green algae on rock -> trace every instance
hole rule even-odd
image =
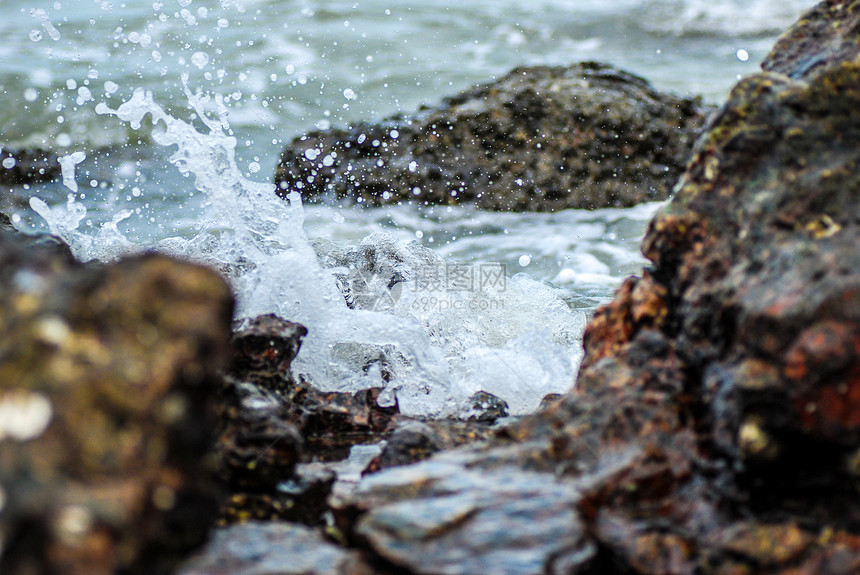
[[[212,401],[227,356],[233,300],[226,282],[208,269],[155,255],[128,258],[111,265],[77,264],[66,247],[56,242],[35,240],[14,232],[0,231],[0,438],[0,541],[0,572],[80,575],[123,573],[167,573],[177,559],[205,539],[221,495],[207,459],[214,432]]]
[[[623,207],[667,198],[675,181],[683,170],[691,148],[710,108],[697,101],[659,93],[640,77],[604,64],[588,62],[566,67],[517,68],[499,80],[446,99],[440,107],[423,109],[410,116],[398,116],[376,123],[362,123],[348,128],[314,132],[295,140],[284,149],[274,180],[282,194],[297,189],[307,201],[350,198],[368,205],[407,203],[426,204],[471,204],[483,209],[550,211],[571,208]]]

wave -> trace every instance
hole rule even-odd
[[[676,36],[690,36],[717,35],[733,37],[746,37],[778,34],[788,28],[803,12],[816,4],[815,0],[724,0],[720,2],[709,0],[653,0],[643,4],[636,12],[636,17],[646,31]]]

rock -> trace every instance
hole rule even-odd
[[[471,421],[475,421],[487,423],[493,423],[500,419],[508,416],[509,414],[507,402],[492,394],[482,391],[475,394],[469,399],[470,409],[467,419]]]
[[[426,459],[435,453],[461,446],[480,442],[492,438],[496,432],[490,425],[496,420],[471,418],[465,421],[453,419],[431,420],[416,420],[398,417],[394,424],[394,429],[387,437],[380,454],[371,460],[363,474],[374,473],[387,468],[411,464]]]
[[[834,61],[855,61],[860,53],[860,39],[856,32],[860,17],[855,6],[844,2],[822,2],[802,16],[800,20],[781,36],[770,53],[762,64],[763,71],[784,74],[796,79],[807,78],[827,69]]]
[[[237,393],[245,392],[243,397],[231,400],[220,412],[220,431],[217,445],[220,475],[231,487],[255,490],[269,490],[290,477],[301,456],[304,442],[299,430],[289,420],[293,413],[276,398],[259,394],[258,389],[236,383],[234,388]]]
[[[255,319],[248,328],[238,333],[234,339],[236,354],[227,387],[226,420],[241,420],[238,428],[243,428],[262,417],[261,412],[270,413],[268,431],[264,430],[256,447],[263,451],[283,433],[285,442],[305,441],[308,458],[332,460],[344,457],[352,445],[362,442],[372,442],[379,434],[387,429],[392,418],[397,412],[397,407],[380,407],[377,402],[379,389],[365,390],[353,393],[321,392],[304,382],[295,381],[289,369],[307,331],[303,326],[284,320],[273,315],[266,315]],[[226,454],[232,453],[239,444],[224,445]],[[290,477],[285,464],[281,480]],[[251,475],[261,476],[258,467]],[[247,432],[253,435],[257,433],[248,428]],[[249,461],[255,459],[249,453],[247,457]]]
[[[35,149],[11,150],[0,146],[0,185],[7,186],[17,186],[39,182],[55,180],[61,176],[61,168],[57,156],[47,151]]]
[[[15,230],[14,226],[10,218],[4,213],[0,212],[0,230],[13,231]]]
[[[290,520],[314,526],[322,524],[327,507],[325,501],[333,486],[335,475],[330,470],[310,471],[301,461],[332,461],[345,457],[352,445],[380,440],[397,409],[379,407],[376,401],[378,390],[367,390],[354,393],[322,393],[306,383],[295,381],[289,369],[308,330],[303,326],[269,314],[255,318],[233,337],[234,356],[229,374],[225,376],[220,405],[220,432],[216,446],[220,475],[232,492],[221,510],[221,524],[256,520]]]
[[[557,480],[552,474],[502,470],[466,470],[458,463],[448,463],[442,460],[430,460],[412,466],[396,468],[364,479],[355,497],[366,510],[355,525],[355,535],[387,561],[411,573],[433,575],[440,573],[459,575],[488,573],[501,574],[524,574],[567,573],[592,563],[597,549],[589,540],[575,510],[576,491],[574,487]]]
[[[421,422],[400,416],[396,407],[379,407],[377,389],[350,393],[321,392],[291,376],[290,367],[307,332],[303,326],[266,314],[255,319],[233,337],[234,355],[231,370],[225,381],[220,410],[220,433],[217,445],[220,474],[233,492],[222,510],[222,524],[258,519],[284,519],[312,525],[320,525],[326,508],[325,501],[334,483],[333,465],[320,475],[312,473],[300,461],[334,462],[345,457],[353,446],[387,440],[380,456],[373,459],[364,471],[370,473],[385,468],[419,461],[438,451],[490,438],[494,433],[490,425],[499,417],[506,415],[506,403],[486,393],[476,393],[474,414],[471,421],[446,420]]]
[[[357,552],[345,550],[326,541],[317,533],[306,527],[281,523],[250,522],[219,530],[211,542],[179,570],[179,575],[370,575],[386,573],[364,563]]]
[[[568,208],[595,208],[625,206],[667,198],[686,163],[690,149],[710,109],[697,101],[659,93],[641,78],[601,63],[588,62],[567,67],[518,68],[494,83],[479,86],[444,101],[440,107],[423,109],[411,116],[396,116],[374,124],[362,123],[348,128],[314,132],[293,141],[283,152],[274,180],[283,195],[296,188],[306,201],[351,198],[369,205],[406,203],[431,204],[471,204],[483,209],[551,211]]]
[[[318,464],[304,464],[298,466],[295,473],[288,479],[281,482],[269,491],[254,491],[238,492],[231,495],[222,508],[222,525],[258,520],[264,521],[283,520],[315,527],[324,525],[328,509],[327,500],[337,476],[333,471],[324,467],[313,467]]]
[[[166,573],[186,551],[203,542],[216,512],[221,491],[213,480],[207,456],[212,444],[214,428],[212,402],[228,350],[233,298],[226,283],[209,269],[154,255],[131,257],[110,265],[81,265],[72,260],[69,249],[55,241],[33,240],[15,232],[0,232],[0,468],[0,572],[55,574]]]

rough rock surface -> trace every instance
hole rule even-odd
[[[690,150],[710,109],[697,101],[656,92],[644,79],[603,64],[589,62],[566,67],[517,68],[496,82],[476,87],[444,101],[440,107],[422,110],[411,116],[397,116],[381,122],[311,133],[293,141],[284,150],[274,180],[283,194],[297,188],[308,201],[351,198],[373,205],[413,202],[421,204],[472,204],[484,209],[550,211],[568,208],[603,208],[665,199],[684,168]]]
[[[0,186],[17,186],[35,182],[50,181],[59,178],[61,174],[61,168],[57,156],[47,151],[35,149],[12,150],[0,147]]]
[[[220,530],[206,548],[180,568],[179,575],[372,575],[379,572],[362,561],[358,553],[340,548],[324,539],[316,532],[304,526],[279,523],[250,522]]]
[[[35,240],[17,233],[0,231],[0,572],[9,574],[106,575],[114,573],[166,573],[176,560],[204,541],[221,493],[205,457],[213,441],[214,424],[210,407],[228,348],[233,299],[225,282],[209,270],[158,256],[133,257],[109,266],[74,263],[68,248],[53,239]]]

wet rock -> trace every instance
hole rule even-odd
[[[860,39],[856,31],[860,21],[860,16],[855,5],[844,2],[822,2],[802,16],[790,29],[781,36],[761,66],[764,71],[781,73],[797,79],[810,77],[826,69],[834,62],[856,60],[860,52]]]
[[[509,415],[508,404],[500,398],[492,394],[483,391],[475,394],[469,399],[470,410],[467,414],[466,420],[488,423],[492,423]]]
[[[629,206],[646,201],[665,199],[686,164],[690,149],[710,109],[696,100],[684,99],[657,92],[644,79],[601,63],[588,62],[567,67],[517,68],[495,83],[476,87],[444,101],[440,107],[423,109],[411,116],[397,116],[380,122],[311,133],[292,142],[283,152],[274,180],[283,194],[297,188],[308,201],[349,198],[370,205],[406,203],[431,204],[471,204],[483,209],[552,211],[560,209]]]
[[[381,432],[387,430],[392,417],[398,412],[397,407],[382,407],[377,404],[378,389],[365,390],[352,393],[322,392],[305,383],[294,379],[289,368],[300,348],[301,340],[308,331],[302,326],[268,314],[255,319],[249,326],[234,337],[235,353],[234,366],[227,381],[225,420],[239,420],[238,427],[251,435],[258,434],[250,427],[257,427],[261,434],[255,448],[264,451],[268,444],[280,444],[289,451],[288,445],[303,441],[306,447],[306,459],[338,459],[344,457],[351,446],[357,443],[374,441]],[[288,469],[298,458],[287,453],[279,480],[289,477]],[[227,455],[239,447],[229,440],[223,444]],[[269,414],[263,427],[248,425],[263,417],[264,412]],[[250,476],[260,476],[258,467]],[[256,460],[248,452],[247,461]]]
[[[219,456],[219,469],[221,477],[232,487],[243,489],[268,490],[290,477],[302,454],[303,439],[298,429],[289,420],[291,413],[283,403],[270,396],[261,395],[257,389],[234,382],[232,390],[237,393],[245,392],[245,396],[239,399],[231,399],[227,405],[220,410],[220,432],[217,445]]]
[[[346,457],[351,447],[357,443],[379,441],[397,408],[381,408],[377,403],[378,390],[367,390],[354,393],[333,393],[321,392],[293,378],[290,367],[307,332],[305,327],[270,314],[256,318],[233,336],[234,356],[230,373],[225,377],[220,404],[220,432],[216,446],[220,474],[232,492],[221,510],[221,522],[225,524],[255,520],[288,520],[313,525],[321,524],[327,507],[325,502],[335,480],[334,472],[324,469],[313,472],[301,461],[333,461]]]
[[[0,438],[0,572],[56,574],[166,573],[186,551],[203,542],[216,512],[220,493],[207,459],[214,432],[212,401],[228,353],[232,300],[228,285],[210,270],[155,255],[132,257],[111,265],[84,265],[74,262],[67,248],[55,241],[33,240],[18,233],[0,232]]]
[[[51,181],[57,179],[61,176],[61,168],[57,156],[44,150],[34,149],[13,150],[0,147],[0,185],[7,186],[18,186],[38,182]]]
[[[467,420],[446,419],[442,420],[411,420],[407,418],[399,418],[395,421],[394,429],[386,438],[381,453],[370,462],[364,472],[365,474],[374,473],[392,467],[411,464],[426,459],[435,453],[461,446],[475,443],[492,438],[496,434],[491,424],[496,420],[471,418]]]
[[[278,520],[300,523],[311,526],[322,526],[325,522],[325,516],[328,510],[327,500],[336,479],[335,472],[325,467],[313,467],[317,464],[305,464],[299,466],[294,474],[267,492],[255,491],[238,492],[231,495],[222,508],[221,524],[242,523],[251,520],[271,521]]]
[[[415,574],[476,574],[480,573],[523,574],[568,573],[591,564],[597,550],[589,540],[575,510],[576,490],[570,485],[560,482],[551,474],[531,473],[516,469],[484,470],[466,470],[458,463],[449,463],[442,460],[430,460],[412,466],[396,468],[364,479],[355,497],[365,510],[356,523],[353,536],[362,541],[389,562]]]
[[[357,552],[345,550],[326,541],[316,532],[306,527],[282,523],[250,522],[219,530],[206,547],[179,570],[180,575],[371,575],[384,572],[370,566],[363,562]]]
[[[0,211],[0,230],[14,231],[14,227],[10,217]]]

